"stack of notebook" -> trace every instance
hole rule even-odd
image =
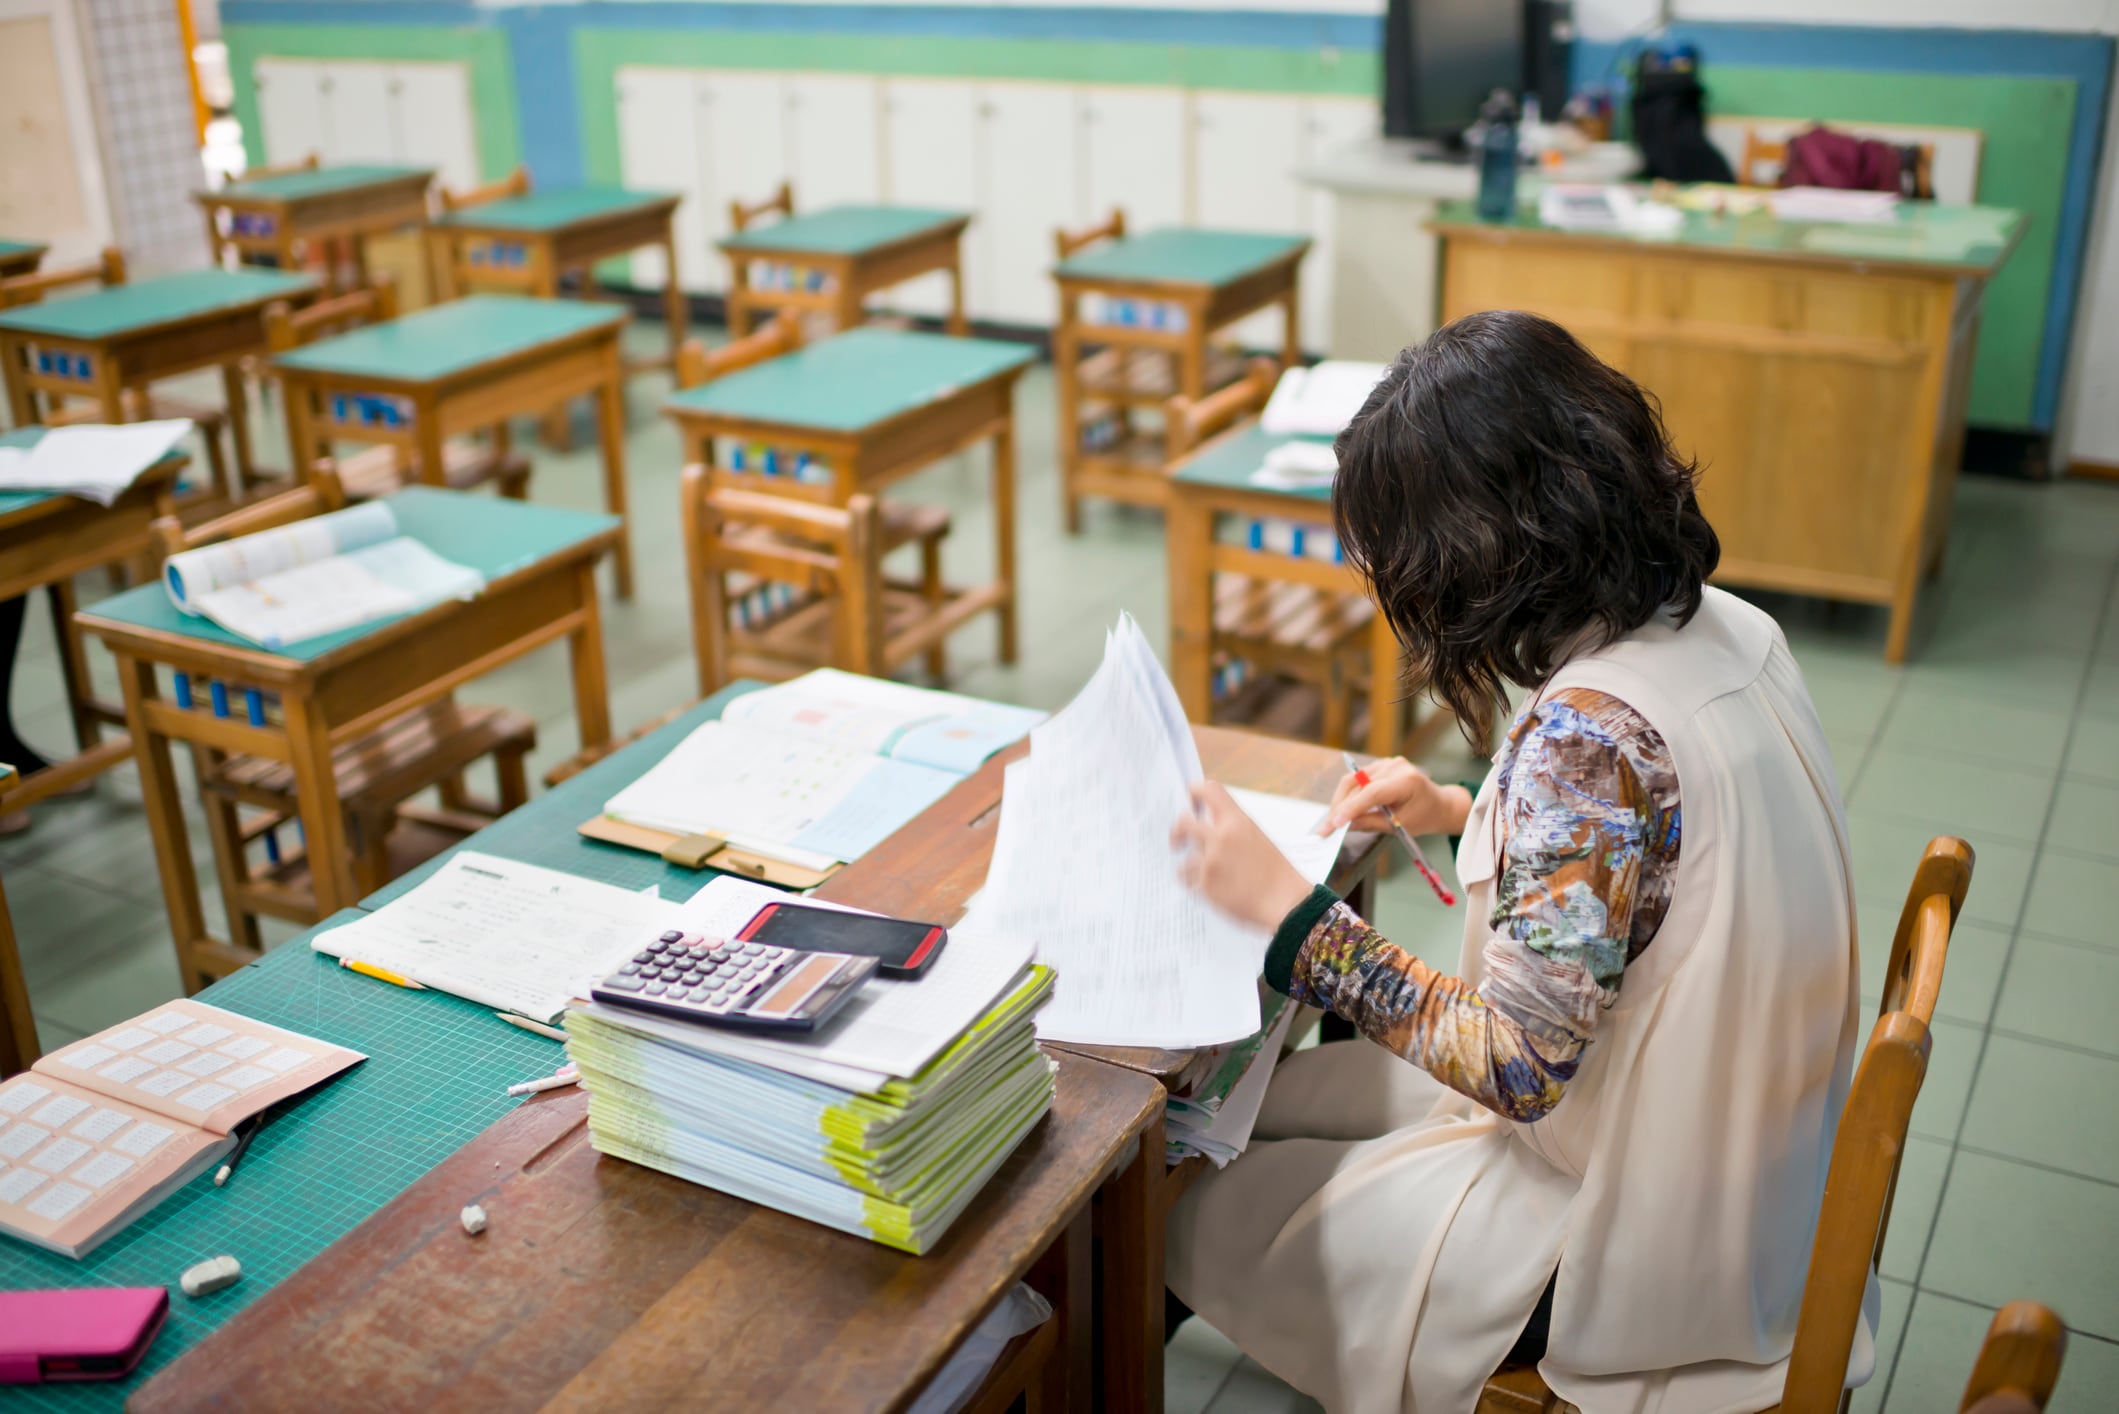
[[[1033,1017],[1051,993],[1051,970],[1031,964],[1029,944],[960,932],[917,980],[872,979],[816,1036],[772,1039],[591,1003],[567,1012],[568,1052],[589,1092],[591,1140],[600,1151],[912,1253],[928,1252],[1052,1104],[1054,1068],[1037,1048]],[[694,926],[713,932],[716,921],[740,925],[761,903],[785,896],[741,880],[719,879],[686,907]]]

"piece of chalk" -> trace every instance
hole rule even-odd
[[[222,1255],[196,1264],[182,1273],[180,1280],[181,1288],[187,1296],[198,1297],[218,1291],[234,1283],[242,1274],[240,1262],[232,1256]]]
[[[462,1226],[467,1233],[474,1236],[483,1232],[487,1226],[487,1216],[485,1210],[479,1205],[474,1204],[463,1207],[460,1216]]]

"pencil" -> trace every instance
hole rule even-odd
[[[1454,906],[1456,898],[1429,863],[1417,841],[1397,820],[1391,808],[1385,804],[1381,811],[1408,852],[1414,865],[1437,897],[1446,906]],[[1371,778],[1350,752],[1343,751],[1342,756],[1347,768],[1359,786],[1366,787],[1372,783]]]
[[[514,1097],[560,1088],[578,1083],[580,1074],[572,1064],[563,1067],[552,1076],[507,1086],[507,1095]]]
[[[564,1042],[568,1039],[567,1033],[559,1028],[507,1012],[495,1012],[496,1017],[511,1025],[556,1040]]]
[[[424,984],[372,965],[350,959],[342,958],[339,964],[345,968],[401,988],[416,990],[426,990]]]
[[[215,1174],[214,1182],[216,1187],[225,1186],[231,1175],[236,1164],[242,1159],[256,1134],[262,1127],[264,1120],[263,1113],[251,1118],[243,1127],[234,1149]]]

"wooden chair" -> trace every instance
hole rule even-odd
[[[1933,1016],[1952,930],[1969,887],[1975,857],[1969,843],[1953,837],[1936,837],[1924,850],[1897,925],[1877,1022],[1856,1071],[1835,1137],[1784,1389],[1776,1410],[1813,1411],[1847,1407],[1844,1381],[1868,1279],[1882,1252],[1910,1116],[1929,1062]],[[1532,1366],[1504,1369],[1488,1382],[1478,1405],[1481,1414],[1555,1414],[1575,1407],[1553,1394]]]
[[[1746,127],[1744,148],[1735,175],[1739,184],[1756,187],[1777,187],[1786,165],[1788,146],[1786,139],[1763,138],[1757,129]],[[1935,148],[1932,142],[1912,145],[1914,163],[1912,196],[1916,199],[1932,200],[1934,195],[1932,175]]]
[[[531,179],[526,165],[520,164],[506,177],[465,190],[452,190],[443,186],[439,192],[440,205],[444,213],[468,209],[526,195],[531,191]]]
[[[675,373],[678,388],[694,388],[799,349],[805,336],[798,314],[786,311],[758,330],[709,352],[698,339],[687,340],[678,351]],[[916,545],[920,564],[918,591],[931,612],[942,610],[949,596],[942,574],[941,545],[953,525],[947,509],[892,501],[880,503],[879,552],[885,557],[908,545]],[[832,486],[709,465],[700,468],[700,476],[722,490],[827,501],[837,494]],[[937,679],[947,672],[946,645],[938,636],[925,651],[925,669]]]
[[[259,180],[319,169],[321,165],[320,152],[311,151],[299,160],[277,164],[269,164],[247,168],[242,175],[242,180]]]
[[[783,181],[769,198],[760,202],[747,204],[735,199],[730,202],[731,225],[734,232],[742,232],[763,216],[777,213],[781,220],[791,218],[795,212],[791,182]]]
[[[196,423],[219,499],[232,502],[239,495],[222,448],[222,436],[228,425],[228,412],[223,406],[157,394],[138,388],[126,388],[121,396],[127,420],[187,418]],[[123,285],[127,280],[126,262],[118,247],[106,247],[97,259],[0,281],[0,310],[40,302],[47,294],[89,285],[104,289]],[[105,416],[100,405],[92,401],[59,402],[54,395],[46,393],[43,420],[53,426],[98,422]],[[247,481],[240,490],[250,490]]]
[[[411,711],[333,749],[334,773],[347,822],[355,884],[368,893],[527,800],[525,759],[536,743],[535,721],[511,708],[462,706],[446,698]],[[285,762],[194,746],[194,761],[232,940],[255,949],[262,946],[256,919],[269,915],[308,925],[320,920],[301,848],[283,846],[278,830],[299,817],[293,767]],[[305,484],[192,528],[171,517],[155,524],[164,556],[277,527],[344,507],[345,497],[333,470],[316,466]],[[242,683],[207,683],[178,680],[178,707],[206,696],[220,707],[237,702],[253,717],[269,715],[276,706]],[[469,766],[490,755],[500,788],[497,801],[480,801],[468,793],[462,775]],[[439,791],[440,809],[417,807],[408,802],[429,788]],[[251,845],[262,844],[265,860],[253,863]],[[246,822],[238,806],[260,812]]]
[[[2020,1300],[2000,1308],[1990,1325],[1960,1403],[1961,1414],[2034,1414],[2045,1409],[2057,1382],[2068,1342],[2066,1329],[2056,1312],[2034,1301]]]
[[[1375,610],[1368,596],[1319,579],[1343,580],[1343,574],[1319,575],[1323,568],[1304,558],[1267,551],[1254,556],[1257,573],[1225,571],[1215,575],[1212,650],[1217,660],[1245,664],[1273,677],[1311,684],[1322,699],[1321,739],[1327,746],[1342,747],[1350,740],[1353,707],[1365,686],[1369,663],[1369,633]],[[1282,371],[1275,360],[1257,357],[1240,380],[1201,399],[1171,398],[1164,413],[1170,458],[1174,462],[1217,433],[1264,408]]]
[[[397,317],[398,307],[394,281],[382,274],[370,286],[295,309],[282,301],[267,307],[264,320],[268,346],[277,355],[325,338]],[[423,480],[417,454],[412,448],[378,443],[345,457],[336,457],[329,437],[318,437],[310,447],[293,448],[294,464],[299,467],[334,467],[346,498],[354,502],[379,498]],[[445,441],[442,485],[460,491],[495,482],[501,495],[518,500],[526,499],[532,467],[527,457],[511,449],[508,429],[504,421],[487,430],[485,444],[463,437]]]

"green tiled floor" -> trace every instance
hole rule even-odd
[[[2119,942],[2109,923],[2119,894],[2119,489],[2088,484],[2032,485],[1973,480],[1964,483],[1947,566],[1927,597],[1910,667],[1884,665],[1880,611],[1764,596],[1794,645],[1829,733],[1848,802],[1870,987],[1918,850],[1933,833],[1964,833],[1980,854],[1973,892],[1955,944],[1886,1252],[1879,1374],[1855,1399],[1857,1410],[1920,1414],[1952,1406],[1993,1306],[2021,1295],[2054,1304],[2076,1329],[2055,1409],[2108,1410],[2119,1370]],[[0,842],[0,857],[46,1046],[58,1045],[171,996],[177,984],[148,840],[129,773],[118,773],[87,798],[48,805],[29,834]],[[1158,644],[1168,636],[1160,518],[1095,504],[1077,541],[1059,531],[1049,374],[1039,367],[1025,379],[1019,405],[1023,662],[1003,669],[984,623],[951,642],[953,687],[1048,708],[1063,703],[1097,662],[1104,625],[1128,608]],[[662,386],[636,382],[628,456],[641,591],[631,606],[606,602],[614,719],[628,727],[696,694],[674,516],[677,439],[653,412]],[[1315,1409],[1196,1321],[1171,1345],[1167,1394],[1176,1413]],[[946,558],[955,575],[983,575],[992,565],[986,463],[981,452],[941,464],[907,485],[902,494],[951,506],[957,520]],[[468,696],[518,706],[539,720],[538,770],[576,749],[562,651],[554,648],[484,679]],[[1439,908],[1407,870],[1383,889],[1378,922],[1391,937],[1433,963],[1453,967],[1462,916]],[[15,699],[16,719],[33,742],[57,752],[68,740],[42,604],[31,616]],[[592,452],[538,456],[536,499],[591,508],[601,500]],[[266,413],[257,444],[276,461],[285,443]],[[1455,778],[1476,768],[1448,752],[1430,764]],[[650,324],[632,332],[644,348],[658,342]]]

